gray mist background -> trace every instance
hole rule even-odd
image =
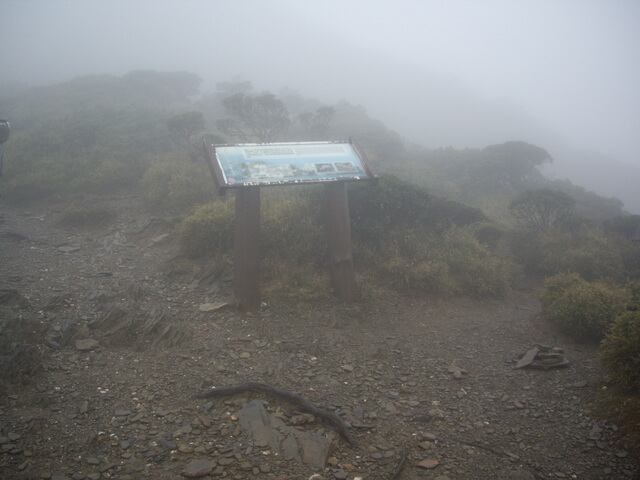
[[[427,147],[475,148],[511,140],[525,140],[549,150],[556,162],[545,172],[553,178],[567,178],[602,195],[619,197],[629,211],[640,214],[640,1],[630,0],[440,0],[154,0],[0,0],[0,94],[15,87],[46,85],[89,74],[121,74],[140,69],[193,71],[204,79],[203,93],[214,89],[217,81],[250,80],[257,91],[268,90],[277,93],[286,87],[330,104],[343,99],[364,106],[369,113],[409,140]]]

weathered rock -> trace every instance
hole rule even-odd
[[[467,371],[458,365],[453,364],[447,367],[447,371],[452,374],[455,379],[459,379],[463,378],[463,374],[467,374]]]
[[[227,306],[229,302],[216,302],[214,303],[204,303],[199,306],[199,311],[204,312],[212,312],[217,311]]]
[[[533,362],[540,351],[538,348],[533,348],[528,350],[517,363],[515,368],[518,369],[523,368],[529,365]]]
[[[173,441],[163,438],[161,438],[158,443],[170,450],[176,450],[177,448],[177,443]]]
[[[99,346],[99,342],[94,339],[88,338],[86,339],[81,339],[76,341],[75,344],[76,349],[82,351],[90,351],[95,349]]]
[[[544,370],[551,368],[564,367],[570,365],[564,354],[564,349],[545,345],[538,345],[528,351],[527,351],[517,363],[515,367],[517,369],[525,367]]]
[[[256,445],[261,447],[268,446],[271,450],[296,461],[310,465],[318,469],[323,469],[326,465],[328,456],[336,439],[334,432],[329,432],[325,435],[302,431],[286,425],[278,416],[268,413],[262,401],[252,401],[236,414],[241,427],[252,436]]]
[[[418,467],[424,469],[432,469],[436,468],[439,464],[439,461],[434,459],[424,459],[417,464]]]
[[[198,459],[192,461],[188,463],[182,471],[182,475],[191,478],[198,478],[203,477],[210,474],[216,466],[216,462],[206,459]]]

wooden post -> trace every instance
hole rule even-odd
[[[324,185],[326,222],[328,234],[330,271],[333,283],[340,299],[346,302],[354,302],[357,296],[357,287],[353,263],[350,230],[350,221],[348,205],[347,188],[345,182],[332,182]]]
[[[235,201],[235,228],[234,251],[234,293],[242,309],[246,311],[259,311],[261,306],[260,287],[260,186],[251,186],[237,189]]]

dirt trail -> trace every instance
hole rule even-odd
[[[388,294],[353,306],[330,304],[280,305],[268,298],[261,314],[246,315],[223,303],[230,301],[230,280],[223,266],[190,264],[179,257],[176,219],[150,217],[141,212],[134,197],[96,200],[117,209],[118,217],[105,224],[78,230],[60,225],[61,211],[53,207],[23,210],[0,204],[0,370],[0,479],[102,479],[256,478],[305,479],[317,472],[327,479],[444,479],[640,478],[640,471],[629,453],[616,440],[617,427],[594,416],[592,402],[601,377],[593,346],[574,344],[550,331],[539,318],[540,306],[534,294],[520,289],[502,301],[407,299]],[[301,396],[319,408],[339,415],[359,445],[352,447],[325,425],[284,400],[255,392],[209,400],[195,397],[210,388],[246,383],[263,382]],[[323,468],[296,460],[291,450],[278,451],[270,441],[287,427],[328,441],[330,449],[322,454]],[[537,343],[563,347],[571,366],[548,370],[514,369],[517,360]],[[266,413],[259,414],[281,426],[262,429],[270,436],[263,442],[241,426],[244,408],[254,400],[263,400]],[[312,447],[299,445],[291,447],[304,457]]]

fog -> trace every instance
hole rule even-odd
[[[566,177],[601,194],[621,198],[629,211],[640,212],[640,1],[553,1],[536,0],[506,1],[332,0],[122,1],[2,0],[0,4],[0,90],[22,85],[45,85],[87,74],[122,74],[139,69],[192,71],[204,78],[203,92],[214,89],[216,82],[237,79],[252,81],[255,89],[278,92],[285,86],[329,104],[343,99],[364,106],[369,113],[409,140],[427,147],[480,147],[510,140],[524,140],[548,149],[557,161],[547,174],[559,178]]]

